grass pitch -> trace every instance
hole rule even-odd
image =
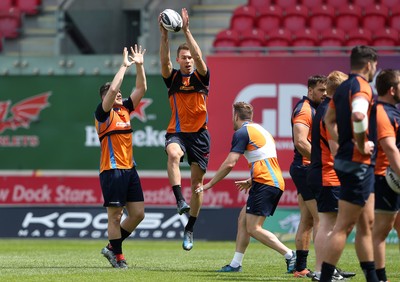
[[[244,258],[242,273],[217,273],[216,270],[230,262],[233,256],[235,247],[234,242],[213,242],[195,241],[194,249],[189,252],[182,250],[180,241],[145,241],[129,239],[124,242],[124,253],[130,268],[127,270],[113,269],[100,253],[101,248],[106,244],[106,240],[84,240],[2,239],[0,243],[0,281],[92,281],[186,281],[300,281],[285,273],[286,266],[283,256],[257,242],[251,242]],[[365,281],[358,262],[353,245],[348,245],[344,251],[338,267],[357,273],[356,277],[348,281]],[[388,278],[392,281],[400,281],[400,258],[398,245],[387,245],[387,270]],[[310,250],[308,268],[314,269],[314,257],[313,250]],[[294,248],[293,243],[288,246]],[[305,281],[310,279],[299,279]]]

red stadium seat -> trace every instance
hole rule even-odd
[[[362,18],[362,27],[369,30],[374,32],[375,31],[384,29],[387,25],[387,19],[389,16],[389,10],[387,7],[380,5],[371,5],[373,6],[366,7],[364,16]]]
[[[297,1],[298,0],[279,0],[275,1],[276,4],[277,5],[285,9],[291,7],[292,7],[298,4]]]
[[[313,9],[312,8],[324,5],[324,0],[300,0],[301,4],[309,9]]]
[[[283,48],[289,47],[292,39],[292,35],[290,31],[286,29],[280,28],[281,29],[272,30],[271,32],[267,34],[266,38],[265,46],[268,47],[273,48],[267,53],[273,54],[277,54],[281,55],[282,54],[284,55],[289,53],[288,51]]]
[[[348,0],[326,0],[326,5],[331,6],[337,9],[338,8],[345,6],[346,6],[350,3],[349,2]]]
[[[38,14],[40,10],[41,0],[15,0],[16,6],[17,7],[19,8],[21,12],[26,14],[29,15],[34,15]]]
[[[318,39],[318,33],[316,30],[310,29],[303,29],[296,31],[293,35],[291,46],[295,47],[299,47],[299,49],[293,49],[294,53],[299,54],[306,54],[315,53],[315,50],[314,50],[310,48],[304,48],[304,50],[301,49],[301,47],[313,47],[317,46],[319,40]]]
[[[285,11],[283,21],[283,27],[288,29],[291,31],[295,31],[306,28],[306,25],[308,17],[308,10],[305,6],[299,5],[295,5],[297,6],[288,7]]]
[[[259,9],[259,13],[257,18],[256,25],[258,28],[263,30],[266,32],[268,32],[273,29],[277,29],[281,26],[282,10],[279,6],[269,5],[271,6],[264,7]]]
[[[239,47],[241,47],[240,51],[241,53],[250,54],[259,54],[263,52],[263,47],[265,44],[265,32],[259,29],[253,29],[251,30],[246,30],[241,33],[241,38],[239,43]]]
[[[372,38],[372,45],[376,47],[393,47],[398,46],[399,42],[399,35],[398,31],[392,28],[387,28],[385,29],[379,30],[373,33]],[[383,53],[387,54],[395,53],[394,49],[390,49],[390,48],[386,49],[386,50],[383,48],[378,50],[379,55]]]
[[[13,7],[13,0],[1,0],[0,3],[0,12],[5,12],[9,10],[9,9]]]
[[[221,31],[217,34],[215,39],[213,43],[213,47],[214,47],[216,53],[234,53],[237,51],[236,49],[239,44],[240,39],[239,35],[236,31],[228,29],[226,29]]]
[[[400,30],[400,6],[395,6],[391,11],[391,15],[389,19],[389,25],[390,27],[395,29]]]
[[[240,32],[245,30],[252,29],[255,27],[256,14],[256,10],[254,7],[248,6],[240,6],[234,10],[231,20],[230,27],[232,29]]]
[[[272,4],[272,0],[248,0],[248,6],[250,6],[254,7],[257,11],[262,8],[270,6]]]
[[[361,28],[357,28],[352,30],[351,29],[348,33],[348,37],[347,40],[345,44],[347,46],[366,45],[370,45],[371,43],[372,35],[370,31]]]
[[[352,2],[355,6],[362,7],[360,8],[364,9],[368,7],[370,7],[376,4],[377,4],[376,0],[352,0]]]
[[[351,30],[357,29],[359,27],[361,14],[361,8],[357,6],[351,5],[348,5],[340,7],[339,6],[336,18],[336,27],[343,30],[347,32]]]
[[[343,47],[346,39],[345,37],[345,33],[341,30],[335,29],[329,29],[322,31],[319,43],[319,46],[325,48],[321,48],[321,52],[325,54],[338,54],[343,52],[339,48]]]
[[[398,7],[399,2],[397,1],[399,0],[380,0],[381,5],[382,5],[390,9],[392,9],[396,7]]]
[[[12,8],[8,10],[10,11],[0,13],[0,33],[2,33],[5,38],[14,38],[18,37],[20,33],[21,21],[21,12],[16,8]]]
[[[334,20],[335,12],[334,8],[330,6],[323,5],[321,6],[315,6],[311,11],[311,15],[309,19],[309,24],[310,28],[311,28],[318,31],[322,31],[327,29],[331,29],[334,24]]]

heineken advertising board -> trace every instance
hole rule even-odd
[[[99,91],[100,86],[106,82],[112,80],[113,76],[22,76],[20,77],[0,77],[1,92],[0,99],[0,154],[3,161],[0,164],[0,169],[15,170],[15,169],[44,170],[51,169],[98,170],[100,151],[98,138],[94,125],[94,110],[100,102]],[[148,169],[157,170],[166,169],[166,155],[164,149],[165,130],[170,116],[170,112],[166,88],[160,76],[147,76],[149,89],[136,111],[132,115],[134,154],[139,169]],[[135,84],[135,75],[126,75],[121,90],[124,97],[128,97]]]

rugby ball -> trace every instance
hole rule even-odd
[[[165,9],[161,14],[161,22],[164,28],[169,31],[172,32],[177,32],[181,30],[183,23],[182,19],[180,14],[174,10],[170,9]]]
[[[386,175],[385,177],[388,184],[391,189],[398,194],[400,194],[400,177],[388,166],[386,171]]]

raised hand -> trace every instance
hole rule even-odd
[[[129,56],[129,57],[131,61],[131,65],[132,63],[137,64],[143,64],[144,60],[144,54],[146,53],[146,49],[142,48],[141,44],[140,46],[139,44],[139,48],[137,44],[135,44],[134,47],[130,47],[132,56]]]
[[[189,17],[188,12],[186,8],[182,8],[181,12],[182,22],[182,28],[183,30],[187,30],[189,27]]]

